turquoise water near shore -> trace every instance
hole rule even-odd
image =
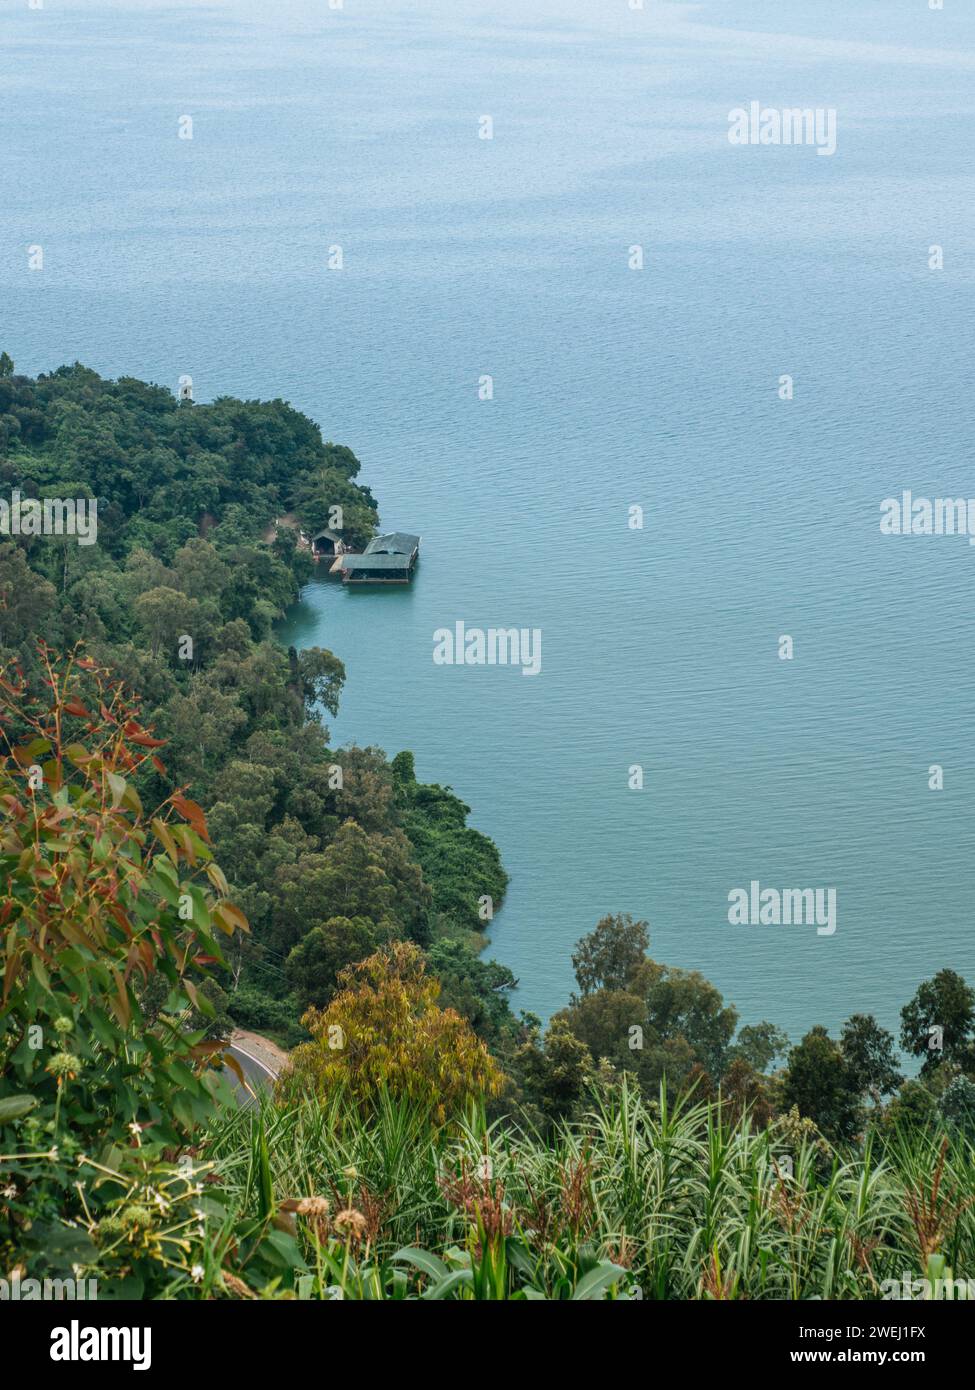
[[[32,374],[78,357],[107,375],[132,374],[172,384],[190,372],[198,395],[284,396],[358,454],[387,526],[422,534],[421,570],[410,590],[358,593],[315,582],[282,631],[286,641],[330,646],[349,666],[336,738],[414,750],[421,778],[451,784],[500,847],[512,884],[489,948],[521,978],[516,1005],[548,1015],[572,989],[570,947],[608,910],[648,917],[657,958],[706,973],[751,1021],[768,1016],[793,1035],[864,1009],[889,1026],[919,981],[946,964],[975,980],[972,597],[975,551],[960,538],[881,537],[878,503],[905,488],[927,497],[972,496],[974,14],[906,0],[668,4],[446,0],[322,3],[86,4],[1,9],[10,77],[0,249],[2,344]],[[727,112],[750,102],[838,109],[838,150],[729,147]],[[542,672],[432,664],[432,633],[455,623],[542,629]],[[764,886],[837,888],[838,929],[728,926],[727,893],[756,879]],[[27,245],[45,246],[44,272],[27,270]],[[927,789],[932,763],[944,765],[944,791]],[[343,245],[344,270],[326,269],[330,245]],[[945,247],[945,270],[927,269],[931,245]],[[778,660],[780,635],[794,637],[795,660]],[[796,380],[791,403],[776,394],[782,373]],[[645,269],[627,268],[631,245],[644,246]],[[177,139],[178,116],[189,113],[195,138]],[[494,116],[494,140],[476,138],[484,113]],[[631,765],[644,766],[644,790],[628,789]],[[477,399],[482,375],[494,377],[494,399]],[[644,507],[644,529],[627,528],[631,506]]]

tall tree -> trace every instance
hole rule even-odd
[[[31,570],[23,551],[13,543],[0,543],[0,646],[19,645],[38,631],[56,601],[56,591],[52,584]]]
[[[879,1104],[882,1096],[892,1093],[901,1085],[903,1078],[897,1068],[893,1035],[881,1028],[872,1015],[854,1014],[844,1025],[841,1033],[840,1044],[852,1085],[860,1095],[869,1095],[875,1104]]]
[[[973,1066],[973,1035],[975,1031],[975,991],[953,970],[943,969],[930,980],[923,982],[901,1013],[902,1024],[901,1041],[903,1048],[914,1056],[923,1058],[922,1073],[931,1073],[944,1061],[954,1062],[967,1069]]]
[[[634,970],[642,963],[649,947],[649,930],[647,921],[633,919],[630,914],[608,915],[599,921],[593,931],[582,938],[577,944],[572,956],[572,965],[581,993],[585,995],[602,988],[621,990],[626,987]]]
[[[845,1060],[841,1047],[829,1037],[826,1028],[818,1026],[810,1030],[791,1052],[783,1084],[783,1101],[786,1108],[796,1106],[802,1115],[812,1120],[826,1137],[834,1141],[850,1140],[856,1133],[860,1122],[859,1092]]]
[[[439,1124],[460,1119],[468,1103],[499,1093],[503,1076],[486,1048],[456,1011],[438,1007],[439,983],[426,972],[421,952],[413,943],[397,943],[340,973],[342,988],[324,1011],[310,1010],[304,1020],[314,1040],[295,1049],[289,1069],[279,1078],[279,1096],[288,1103],[313,1095],[324,1096],[339,1087],[366,1112],[373,1110],[385,1095],[409,1102],[416,1112],[426,1112]]]

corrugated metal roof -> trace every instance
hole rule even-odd
[[[364,555],[403,555],[408,557],[418,549],[420,537],[406,533],[396,532],[383,534],[372,539],[365,548]]]
[[[404,571],[409,568],[409,555],[401,552],[393,554],[379,553],[372,552],[359,555],[346,555],[342,557],[342,568],[346,570],[387,570]]]

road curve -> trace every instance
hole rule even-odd
[[[272,1088],[281,1067],[265,1048],[265,1059],[258,1057],[252,1047],[244,1046],[235,1033],[227,1049],[239,1065],[244,1076],[243,1084],[231,1068],[226,1068],[226,1073],[233,1086],[236,1098],[241,1106],[255,1105],[259,1091]]]

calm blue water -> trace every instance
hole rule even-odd
[[[972,496],[974,11],[958,0],[933,13],[923,0],[710,0],[629,10],[625,0],[364,0],[205,4],[47,1],[40,12],[2,3],[5,93],[0,261],[2,344],[29,373],[78,357],[107,375],[132,374],[174,385],[188,371],[202,400],[222,394],[287,398],[358,453],[387,525],[423,534],[422,571],[410,591],[358,594],[314,584],[287,636],[332,647],[350,669],[337,736],[415,752],[421,778],[451,783],[499,845],[513,881],[491,947],[522,979],[517,1004],[548,1015],[570,991],[570,946],[608,910],[647,916],[657,958],[707,973],[750,1021],[768,1016],[794,1035],[862,1008],[890,1026],[919,981],[946,964],[975,979],[973,549],[958,538],[881,538],[877,504],[887,495]],[[751,102],[838,108],[839,150],[731,148],[727,112]],[[542,628],[543,672],[433,666],[432,631],[455,623]],[[726,894],[754,879],[769,887],[836,886],[839,929],[729,927]],[[26,247],[44,245],[44,272],[28,272]],[[945,791],[927,790],[927,768],[944,764]],[[795,376],[795,401],[777,399],[779,374]],[[931,244],[945,246],[946,270],[927,270]],[[326,270],[327,247],[343,246],[345,270]],[[779,634],[795,638],[795,660],[777,659]],[[631,244],[645,246],[645,270],[626,268]],[[477,400],[480,375],[495,377],[495,399]],[[646,768],[643,792],[626,787],[633,763]],[[481,115],[494,116],[494,141],[476,139]],[[646,509],[643,531],[626,528],[633,504]],[[183,114],[194,119],[193,141],[176,138]]]

